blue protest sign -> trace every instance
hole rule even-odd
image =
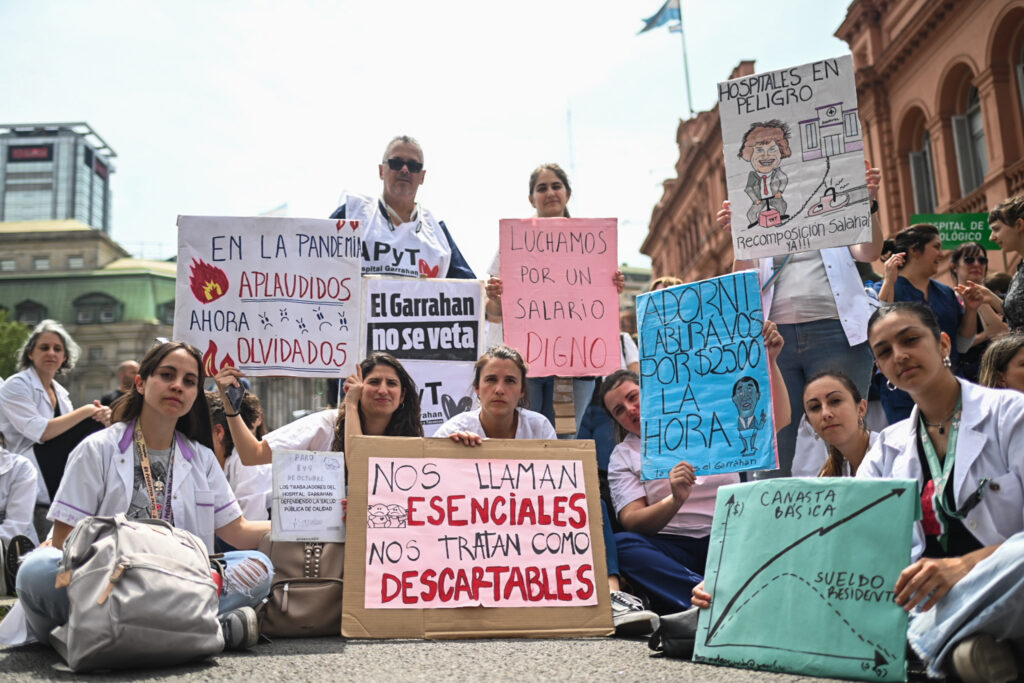
[[[637,301],[640,358],[642,470],[644,480],[665,478],[682,459],[692,463],[698,475],[776,468],[776,453],[769,366],[762,334],[764,321],[757,272],[746,271],[639,295]]]

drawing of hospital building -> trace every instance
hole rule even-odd
[[[817,117],[798,122],[802,150],[802,160],[806,162],[824,157],[830,157],[861,150],[863,146],[861,128],[856,108],[844,109],[842,103],[835,103],[816,107]]]

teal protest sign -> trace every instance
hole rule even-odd
[[[776,452],[769,368],[762,332],[764,318],[757,272],[744,271],[637,296],[639,339],[641,402],[642,475],[645,480],[665,478],[682,459],[691,462],[698,475],[776,468]]]
[[[911,216],[911,224],[932,224],[938,228],[943,250],[952,250],[966,242],[977,242],[987,250],[999,250],[1000,246],[991,240],[991,231],[989,227],[987,213],[969,213],[967,214],[915,214]]]
[[[894,602],[893,589],[901,571],[910,563],[913,522],[920,511],[915,480],[867,480],[844,478],[778,479],[719,488],[704,585],[713,596],[711,607],[700,612],[694,661],[762,670],[877,681],[905,681],[907,613]]]

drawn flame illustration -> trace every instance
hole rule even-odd
[[[194,258],[191,267],[190,285],[192,293],[197,300],[204,304],[214,301],[227,293],[229,284],[226,274],[223,270],[200,260]]]
[[[235,364],[230,355],[226,355],[218,366],[216,358],[218,350],[216,343],[212,340],[210,340],[208,347],[203,356],[203,362],[204,374],[208,377],[213,377],[219,370],[227,366],[235,367]]]
[[[208,377],[212,377],[217,373],[216,362],[216,356],[218,348],[216,344],[213,340],[210,340],[208,347],[203,356],[203,362],[204,374]]]

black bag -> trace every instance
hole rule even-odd
[[[668,657],[684,659],[691,659],[694,652],[699,612],[699,607],[693,607],[685,611],[660,617],[660,626],[650,637],[648,645],[653,650],[659,652]]]

